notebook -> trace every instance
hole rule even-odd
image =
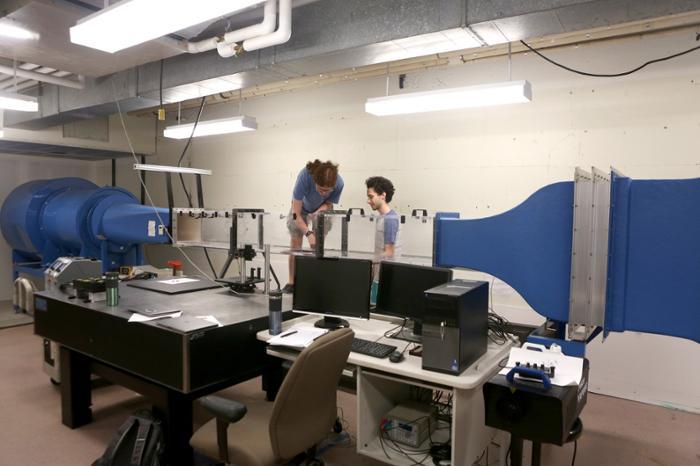
[[[178,318],[168,319],[158,322],[158,325],[167,328],[179,331],[185,333],[216,327],[217,327],[217,324],[200,318],[189,316],[183,316]]]

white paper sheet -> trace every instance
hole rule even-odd
[[[544,346],[527,343],[520,348],[511,348],[510,355],[506,367],[498,373],[505,376],[518,362],[522,365],[529,363],[538,365],[543,364],[547,367],[551,366],[555,367],[555,376],[550,378],[551,384],[559,386],[578,385],[581,381],[583,370],[583,358],[573,357],[567,356],[558,351],[547,350]],[[529,348],[545,349],[543,351],[538,351]]]
[[[153,316],[148,316],[144,315],[134,312],[129,319],[128,322],[144,322],[149,321],[166,318],[176,318],[182,316],[182,311],[178,311],[173,313],[165,314],[161,314]]]
[[[315,327],[299,325],[296,325],[267,341],[271,345],[294,347],[297,348],[304,348],[309,346],[315,340],[324,334],[328,333],[328,329],[324,329]]]
[[[160,283],[168,285],[175,285],[192,282],[196,282],[200,280],[189,278],[178,278],[176,279],[165,280],[158,282]]]
[[[219,327],[223,327],[223,324],[220,323],[217,318],[211,315],[204,315],[202,316],[196,316],[196,317],[204,320],[217,325]]]

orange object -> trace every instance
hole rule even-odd
[[[167,265],[172,268],[173,274],[173,276],[177,276],[182,270],[182,262],[178,260],[171,260],[167,262]]]

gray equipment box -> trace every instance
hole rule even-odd
[[[85,278],[102,277],[102,262],[99,260],[80,257],[58,257],[44,272],[45,286],[45,290],[58,290],[63,285],[71,283],[76,279]]]
[[[482,281],[454,280],[448,283],[438,286],[425,291],[425,314],[423,326],[423,346],[422,369],[458,375],[485,353],[487,348],[488,330],[488,283]]]
[[[387,433],[388,437],[394,441],[400,443],[416,448],[420,446],[435,430],[437,425],[437,411],[435,407],[427,404],[409,401],[395,407],[386,415],[386,423],[383,428]]]

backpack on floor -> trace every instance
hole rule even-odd
[[[95,461],[91,466],[160,466],[162,462],[162,455],[164,447],[164,438],[161,422],[154,417],[150,411],[141,410],[134,413],[122,424],[110,442],[103,456]]]

